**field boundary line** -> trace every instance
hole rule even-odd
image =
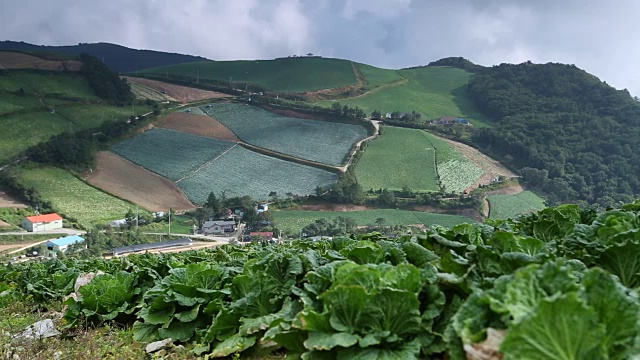
[[[187,175],[175,181],[175,184],[177,184],[185,179],[194,175],[200,171],[206,166],[218,159],[230,151],[238,145],[237,141],[235,144],[225,151],[219,155],[214,158],[209,160]]]

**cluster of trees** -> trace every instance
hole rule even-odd
[[[475,64],[468,60],[462,57],[446,57],[448,58],[443,58],[436,61],[431,62],[426,66],[446,66],[458,68],[473,73],[479,73],[487,69],[483,66]]]
[[[54,211],[52,204],[48,201],[43,200],[39,192],[34,187],[26,187],[17,181],[17,175],[12,167],[8,167],[1,171],[0,172],[0,188],[8,194],[27,204],[43,213],[52,212]]]
[[[125,80],[120,78],[118,74],[95,57],[85,53],[80,55],[80,60],[83,64],[79,72],[84,75],[88,80],[96,95],[112,104],[121,106],[131,102],[133,97],[130,86]]]
[[[363,110],[358,107],[353,108],[346,105],[342,106],[339,102],[334,102],[331,107],[331,111],[336,115],[345,117],[346,118],[358,119],[362,119],[366,118],[366,114]]]
[[[221,219],[228,218],[233,215],[233,210],[240,210],[242,213],[242,219],[247,225],[255,227],[264,227],[272,225],[272,216],[270,212],[265,212],[257,213],[256,208],[257,202],[250,196],[246,195],[241,197],[233,197],[227,198],[226,194],[223,190],[220,194],[218,198],[213,191],[209,193],[207,200],[202,207],[197,209],[194,214],[196,221],[200,227],[206,221],[210,219]]]
[[[636,145],[640,140],[640,104],[625,90],[617,90],[584,71],[572,65],[554,64],[533,64],[529,62],[517,65],[505,64],[486,69],[472,78],[469,85],[469,95],[479,109],[490,118],[496,119],[493,127],[480,129],[471,137],[473,142],[511,167],[520,171],[526,184],[544,191],[552,203],[580,201],[608,206],[621,202],[628,202],[640,195],[640,159],[637,155]]]
[[[355,174],[352,169],[354,168],[351,166],[347,172],[340,174],[339,180],[333,186],[329,191],[324,191],[320,188],[316,188],[316,196],[321,199],[336,203],[356,204],[357,205],[364,204],[366,200],[366,196],[361,186],[357,181]]]

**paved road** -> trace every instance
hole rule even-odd
[[[8,232],[4,232],[0,233],[0,236],[7,235],[21,235],[44,234],[59,234],[78,235],[85,234],[86,231],[74,229],[63,228],[61,229],[50,230],[33,232],[22,231]]]

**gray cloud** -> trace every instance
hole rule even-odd
[[[606,1],[602,0],[512,0],[232,0],[184,0],[179,2],[170,0],[113,0],[102,2],[74,0],[41,1],[33,0],[12,1],[4,0],[0,17],[0,32],[4,38],[42,44],[61,45],[82,42],[115,42],[126,46],[200,55],[217,60],[269,58],[311,52],[329,56],[347,58],[383,67],[394,68],[419,65],[447,56],[463,56],[484,66],[506,62],[517,63],[528,60],[535,62],[560,62],[576,64],[618,88],[627,88],[635,94],[640,93],[640,72],[634,65],[640,61],[640,49],[634,46],[635,18],[640,11],[640,3],[633,0]]]

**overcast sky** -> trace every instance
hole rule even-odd
[[[640,5],[638,0],[303,0],[120,0],[99,1],[78,0],[0,0],[0,38],[49,45],[67,45],[82,42],[110,42],[132,47],[199,55],[216,60],[245,59],[264,59],[310,52],[328,57],[345,58],[387,68],[396,68],[420,65],[448,56],[463,56],[478,64],[519,63],[525,61],[570,63],[587,70],[617,88],[628,88],[633,94],[640,94],[640,49],[635,38]]]

